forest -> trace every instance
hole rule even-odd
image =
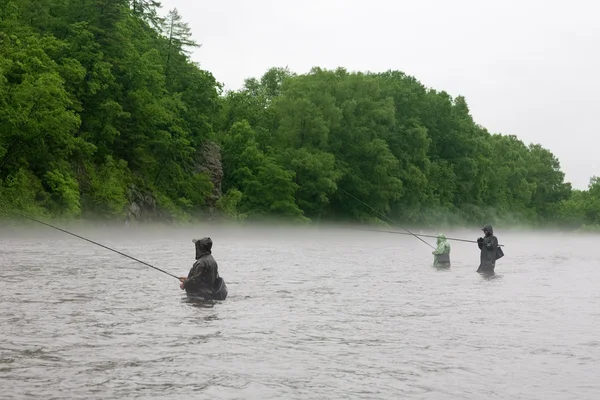
[[[47,218],[55,218],[181,222],[212,220],[249,221],[272,218],[305,223],[328,221],[378,223],[387,218],[414,226],[451,225],[492,223],[589,228],[600,226],[600,178],[592,177],[587,191],[574,190],[565,180],[558,158],[539,144],[526,144],[513,135],[491,133],[474,121],[464,97],[426,87],[415,78],[398,71],[366,73],[315,68],[303,75],[284,68],[271,68],[260,77],[246,79],[243,89],[226,92],[214,76],[189,58],[194,47],[199,47],[182,15],[175,9],[165,13],[156,0],[8,0],[0,3],[0,210]]]

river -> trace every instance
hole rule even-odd
[[[600,262],[597,236],[495,231],[507,255],[498,261],[494,277],[477,275],[479,253],[475,244],[452,242],[452,266],[449,270],[432,268],[431,249],[413,237],[335,229],[247,228],[145,229],[115,230],[87,229],[79,233],[178,275],[186,275],[194,257],[192,237],[211,236],[214,242],[213,252],[230,292],[226,301],[213,304],[190,303],[174,278],[63,233],[43,227],[33,230],[3,230],[0,234],[0,399],[417,399],[600,399]],[[477,238],[480,231],[445,232],[447,236]]]

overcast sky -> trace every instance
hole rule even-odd
[[[304,73],[314,66],[329,68],[344,67],[352,71],[372,71],[399,70],[414,76],[426,86],[449,92],[452,96],[465,95],[475,121],[493,133],[514,134],[527,143],[541,143],[558,157],[567,179],[577,188],[586,188],[591,175],[600,175],[600,138],[597,120],[600,116],[600,1],[588,0],[557,1],[553,0],[303,0],[220,0],[214,1],[182,0],[162,0],[164,11],[176,7],[191,27],[195,38],[202,46],[192,57],[230,89],[240,88],[245,78],[261,75],[272,66],[288,66],[293,72]]]

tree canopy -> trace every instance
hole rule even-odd
[[[376,221],[379,212],[399,221],[415,224],[506,222],[551,223],[592,226],[600,224],[600,180],[592,177],[588,191],[571,190],[555,156],[539,144],[527,145],[513,135],[492,134],[473,120],[465,98],[425,87],[418,80],[399,71],[366,73],[316,68],[305,74],[296,74],[285,68],[272,68],[259,78],[249,78],[242,89],[224,93],[212,74],[190,60],[190,49],[200,47],[177,9],[162,13],[156,0],[11,0],[0,3],[0,208],[40,215],[93,218],[124,218],[134,201],[154,210],[156,217],[174,221],[206,216],[208,208],[235,219],[277,217],[299,221],[341,220]],[[209,163],[218,169],[207,168],[207,155],[201,152],[208,142],[216,145],[217,152]],[[374,212],[351,196],[357,197],[378,211]]]

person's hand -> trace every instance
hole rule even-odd
[[[479,243],[481,243],[485,240],[481,237],[477,239],[478,244]]]
[[[180,284],[180,287],[183,291],[185,287],[185,284],[183,280]]]
[[[183,282],[187,280],[187,277],[181,277],[179,278],[180,282]]]

